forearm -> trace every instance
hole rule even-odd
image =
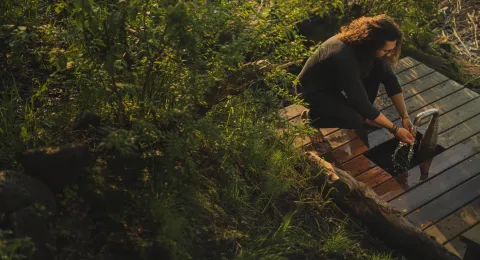
[[[392,122],[385,116],[381,113],[380,114],[374,121],[374,122],[383,127],[390,130],[393,128],[393,122]]]
[[[409,116],[406,107],[403,95],[403,93],[399,93],[390,97],[390,98],[396,109],[401,117],[401,118],[405,118]]]

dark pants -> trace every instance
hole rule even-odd
[[[341,93],[332,93],[319,92],[315,93],[304,93],[304,100],[308,103],[310,108],[309,117],[311,121],[311,125],[316,128],[335,128],[350,129],[363,130],[365,118],[350,105],[348,99],[344,97]],[[378,93],[380,82],[379,74],[377,70],[373,69],[369,76],[362,81],[370,101],[373,104]]]

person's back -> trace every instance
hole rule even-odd
[[[338,79],[341,77],[352,77],[356,76],[355,74],[351,75],[346,75],[346,73],[352,71],[358,73],[359,63],[352,47],[345,44],[337,36],[333,36],[321,44],[314,54],[309,57],[298,77],[301,84],[301,93],[318,92],[340,92],[343,90],[342,86],[338,84]]]

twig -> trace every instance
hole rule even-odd
[[[456,28],[455,17],[453,20],[453,25],[454,25],[452,29],[453,29],[453,33],[454,35],[464,48],[469,57],[471,58],[472,56],[469,51],[468,49],[458,34],[456,30]]]
[[[468,13],[467,14],[468,17],[472,24],[474,33],[473,38],[474,36],[474,41],[476,48],[479,48],[479,44],[477,38],[477,31],[478,25],[476,24],[474,19],[475,15],[475,11],[473,11],[472,14]]]
[[[474,80],[480,79],[480,76],[477,77],[472,79],[463,84],[462,86],[465,86],[471,82],[476,81]]]

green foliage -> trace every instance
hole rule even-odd
[[[374,253],[371,257],[370,259],[373,260],[393,260],[397,258],[393,257],[391,253]]]
[[[3,260],[16,260],[27,259],[33,252],[34,247],[33,243],[30,238],[13,238],[11,230],[0,230],[0,258]]]
[[[358,2],[363,8],[363,13],[366,15],[375,15],[383,13],[390,15],[399,23],[406,38],[406,43],[415,45],[418,48],[427,49],[436,35],[433,32],[433,28],[435,28],[441,15],[438,11],[440,0],[427,1],[401,0],[362,0]]]
[[[289,259],[292,255],[304,259],[319,259],[331,255],[352,259],[368,259],[368,253],[363,252],[348,228],[335,229],[330,215],[339,214],[328,197],[329,191],[314,185],[323,172],[309,165],[294,144],[295,139],[312,132],[308,126],[292,126],[277,115],[282,101],[300,102],[291,92],[296,76],[278,65],[305,60],[310,51],[294,25],[313,14],[322,15],[332,12],[343,13],[342,1],[295,0],[291,1],[159,1],[122,0],[118,1],[91,0],[57,1],[53,4],[39,0],[21,7],[10,1],[3,1],[0,28],[0,77],[2,84],[11,88],[2,92],[0,119],[2,165],[14,163],[13,152],[76,138],[86,138],[99,157],[79,189],[66,189],[59,197],[63,211],[72,217],[66,224],[76,220],[101,217],[122,226],[101,243],[125,243],[125,247],[143,257],[154,242],[163,246],[171,259]],[[79,112],[92,112],[100,115],[104,124],[99,134],[92,137],[88,131],[71,133],[68,125]],[[61,222],[56,231],[73,244],[77,244],[75,226],[63,231]],[[91,211],[79,212],[84,199]],[[58,250],[68,256],[71,248]],[[121,203],[123,207],[115,208],[112,203]],[[112,231],[93,226],[108,234]],[[103,247],[97,254],[107,254]]]
[[[344,254],[348,251],[354,251],[359,245],[350,237],[351,235],[341,226],[336,228],[333,232],[327,234],[324,239],[324,244],[323,248],[328,254],[333,255],[340,255]]]
[[[1,96],[0,119],[0,163],[4,164],[10,162],[14,160],[14,153],[19,150],[21,143],[19,136],[15,114],[16,112],[16,104],[15,99],[16,95],[13,93],[4,92]]]

